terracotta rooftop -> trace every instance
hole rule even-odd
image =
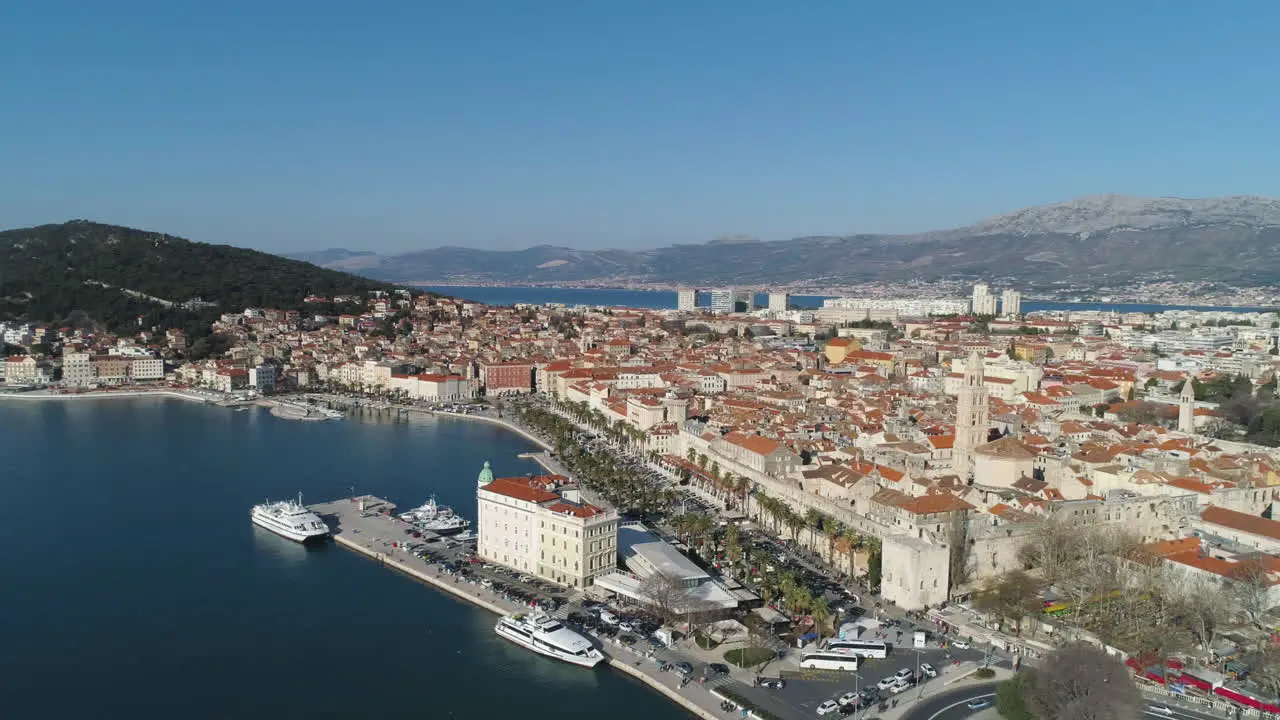
[[[539,484],[530,482],[535,478],[497,478],[483,487],[483,490],[527,502],[536,503],[552,502],[560,499],[558,495],[547,490]]]
[[[1201,519],[1205,522],[1248,533],[1273,539],[1280,540],[1280,522],[1220,507],[1208,505],[1201,515]]]
[[[995,458],[1015,460],[1033,460],[1037,455],[1015,438],[1009,436],[981,445],[974,449],[974,452]]]

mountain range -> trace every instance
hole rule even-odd
[[[288,257],[381,280],[407,284],[551,284],[555,283],[832,286],[842,283],[1016,277],[1025,284],[1079,283],[1097,286],[1146,279],[1203,280],[1243,284],[1268,284],[1280,280],[1280,199],[1246,196],[1200,199],[1099,195],[1020,210],[955,229],[903,235],[869,234],[800,237],[782,241],[760,241],[740,236],[707,242],[642,250],[583,250],[544,244],[515,252],[443,247],[390,255],[339,249],[292,254]]]

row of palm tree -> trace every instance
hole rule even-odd
[[[831,517],[813,508],[808,508],[803,515],[799,514],[786,502],[758,491],[755,495],[755,502],[762,525],[767,519],[776,534],[781,536],[783,528],[789,533],[793,542],[799,543],[802,532],[807,531],[809,548],[819,548],[819,537],[825,538],[827,545],[826,557],[834,567],[836,559],[836,544],[843,539],[846,545],[846,566],[836,568],[851,578],[856,576],[855,556],[858,551],[866,551],[869,555],[869,578],[874,579],[870,584],[873,589],[879,585],[879,573],[880,539],[873,536],[864,535]]]
[[[756,485],[747,477],[723,471],[717,461],[711,460],[704,454],[691,447],[686,452],[685,458],[689,463],[698,467],[699,471],[689,472],[688,479],[709,494],[724,502],[728,508],[740,507],[747,513],[750,496]]]
[[[546,440],[552,447],[560,461],[588,488],[597,492],[621,510],[632,510],[647,514],[664,514],[679,498],[674,489],[657,482],[632,467],[622,463],[612,454],[586,451],[580,442],[581,432],[575,422],[547,409],[527,404],[514,404],[511,410],[519,422]]]

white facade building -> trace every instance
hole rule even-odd
[[[869,313],[873,311],[893,311],[904,316],[919,316],[965,314],[970,308],[968,300],[940,298],[831,298],[824,300],[823,308],[829,310],[864,310]]]
[[[164,362],[161,358],[151,357],[136,357],[130,360],[129,369],[129,379],[136,382],[141,381],[155,381],[164,379]],[[66,368],[64,364],[64,381],[66,376]]]
[[[94,383],[94,372],[89,353],[75,352],[64,354],[62,379],[64,384],[69,387],[85,387]]]
[[[591,585],[594,577],[615,571],[617,564],[617,542],[618,520],[615,512],[579,501],[576,489],[555,493],[557,476],[516,477],[494,479],[487,462],[478,482],[477,498],[478,508],[478,555],[487,561],[516,569],[568,587],[583,588]]]
[[[263,364],[249,369],[249,378],[248,382],[250,386],[260,391],[267,391],[275,388],[277,380],[277,373],[276,366],[271,364]]]
[[[997,298],[991,292],[989,286],[985,283],[976,283],[973,288],[971,302],[971,310],[974,314],[981,315],[989,315],[993,316],[997,314]]]
[[[768,298],[768,303],[767,310],[774,312],[782,312],[787,311],[790,297],[788,293],[769,293]]]
[[[697,305],[697,293],[696,289],[686,288],[680,288],[677,293],[677,310],[682,311],[691,312],[696,311]]]
[[[1003,290],[1001,301],[1001,311],[1004,316],[1017,316],[1021,314],[1021,307],[1022,295],[1020,291],[1009,289]]]

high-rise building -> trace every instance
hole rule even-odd
[[[989,286],[985,283],[976,283],[973,288],[971,304],[971,311],[977,315],[991,315],[993,316],[997,314],[997,298],[990,291]]]
[[[780,312],[788,310],[789,301],[789,293],[769,293],[768,298],[768,304],[767,309],[771,311]]]
[[[952,460],[953,469],[962,481],[968,478],[973,466],[973,451],[980,445],[986,443],[989,429],[988,410],[988,394],[985,386],[984,371],[984,362],[977,352],[972,351],[965,366],[963,384],[959,387]]]
[[[677,307],[678,310],[691,312],[696,310],[697,304],[697,293],[696,289],[688,288],[681,288],[678,290]]]
[[[736,293],[731,289],[724,288],[711,290],[710,297],[711,301],[710,308],[712,312],[724,314],[734,312],[734,308]]]
[[[1020,291],[1009,289],[1003,290],[1001,301],[1001,313],[1005,316],[1011,317],[1021,315],[1021,302],[1022,296]]]

